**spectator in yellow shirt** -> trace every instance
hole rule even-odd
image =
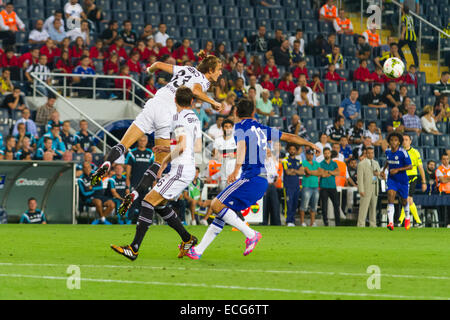
[[[5,68],[2,72],[2,76],[0,78],[0,93],[3,95],[7,94],[12,93],[14,89],[14,85],[12,83],[10,78],[10,74],[11,74],[9,69]]]

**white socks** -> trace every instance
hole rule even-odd
[[[405,219],[410,219],[410,206],[408,202],[407,203],[404,207],[405,215]]]
[[[395,210],[394,204],[388,204],[387,210],[388,218],[389,223],[393,223]],[[408,210],[408,214],[409,216],[409,212]],[[409,210],[409,207],[408,208]],[[406,213],[406,210],[405,211]]]
[[[221,219],[227,223],[228,224],[236,228],[240,231],[248,238],[252,238],[256,235],[255,231],[248,226],[245,222],[240,219],[234,211],[228,208],[226,208],[224,213],[223,211],[220,213],[221,217]]]
[[[218,219],[215,219],[213,223],[211,223],[203,237],[200,243],[196,246],[195,247],[195,251],[196,253],[201,255],[207,248],[210,245],[217,235],[219,235],[223,228],[216,225],[214,223]]]

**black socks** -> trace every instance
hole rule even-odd
[[[153,183],[156,179],[157,174],[161,166],[157,163],[153,163],[146,171],[143,176],[138,185],[135,189],[138,192],[139,196],[143,198],[147,194],[149,189],[153,186]]]
[[[137,221],[135,237],[131,245],[134,251],[137,252],[142,242],[149,227],[152,223],[152,221],[155,210],[151,204],[145,201],[142,201],[141,205],[141,211]]]

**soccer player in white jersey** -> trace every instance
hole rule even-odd
[[[211,104],[214,109],[220,111],[222,108],[222,104],[208,97],[206,93],[210,86],[210,82],[215,82],[222,75],[222,63],[217,57],[205,54],[203,50],[197,55],[203,59],[197,68],[186,66],[178,66],[157,62],[147,69],[148,73],[152,74],[157,70],[161,70],[165,72],[173,74],[171,81],[157,92],[153,98],[147,101],[142,112],[138,115],[136,119],[124,135],[120,143],[114,146],[106,158],[106,161],[101,165],[92,178],[91,183],[95,185],[100,180],[108,173],[113,163],[121,156],[140,138],[145,134],[155,133],[155,161],[145,173],[135,190],[126,196],[124,201],[118,210],[120,214],[126,213],[134,201],[142,194],[146,194],[148,190],[156,179],[156,175],[161,166],[161,162],[167,154],[164,150],[170,145],[170,129],[173,116],[176,112],[176,108],[174,100],[176,90],[181,86],[185,86],[192,90],[195,97],[200,100]]]
[[[175,98],[178,112],[173,117],[173,121],[170,129],[177,143],[175,147],[166,147],[168,152],[165,158],[161,161],[161,166],[157,174],[158,182],[154,188],[146,195],[141,204],[141,208],[137,223],[135,237],[131,245],[123,246],[110,245],[113,250],[131,260],[137,259],[139,249],[146,233],[153,220],[153,216],[156,211],[168,224],[171,227],[178,232],[182,240],[178,257],[182,258],[190,247],[197,243],[197,239],[186,230],[171,207],[166,206],[169,200],[176,199],[189,185],[193,180],[196,174],[195,159],[195,151],[201,150],[201,129],[200,122],[198,118],[191,108],[194,96],[190,88],[185,87],[181,87],[177,90]],[[163,172],[169,163],[171,163],[171,168],[170,172],[161,178]]]
[[[233,135],[233,131],[234,125],[233,121],[226,119],[222,124],[223,136],[216,138],[214,142],[213,150],[215,158],[218,159],[221,164],[220,170],[218,174],[220,177],[220,181],[219,188],[221,192],[227,185],[227,179],[229,175],[233,172],[235,166],[236,160],[236,156],[237,146]]]

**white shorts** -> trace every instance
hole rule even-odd
[[[153,189],[161,195],[164,199],[169,200],[174,200],[178,198],[181,194],[189,185],[193,181],[195,177],[196,171],[195,165],[176,165],[171,168],[169,173],[165,175],[161,178]]]
[[[174,110],[176,113],[176,108],[175,104],[171,105],[167,102],[154,98],[147,101],[142,112],[139,114],[133,123],[142,131],[147,134],[155,133],[155,139],[170,139],[171,128],[171,124],[173,120]]]

